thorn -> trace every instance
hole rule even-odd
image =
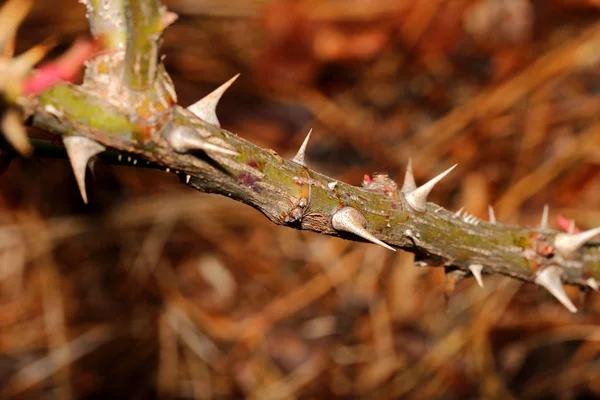
[[[334,190],[337,185],[338,182],[336,181],[331,181],[333,182],[329,182],[327,185],[330,190]]]
[[[30,156],[33,152],[33,148],[28,138],[27,133],[18,112],[13,109],[7,110],[2,118],[1,125],[1,129],[6,139],[15,150],[24,157]]]
[[[293,158],[292,161],[293,162],[300,165],[305,166],[305,154],[306,150],[312,131],[312,129],[310,129],[302,144],[297,153]]]
[[[540,229],[543,230],[547,230],[549,229],[549,225],[548,221],[549,217],[549,207],[546,203],[546,205],[544,205],[543,212],[540,225]]]
[[[230,87],[239,76],[239,73],[212,92],[197,102],[189,106],[187,109],[203,120],[213,125],[220,127],[220,123],[216,114],[216,109],[217,105],[225,91]]]
[[[411,207],[417,211],[423,212],[426,211],[427,198],[429,194],[437,183],[438,183],[458,165],[456,164],[442,173],[432,179],[423,185],[417,188],[412,191],[405,194],[405,198],[408,203]]]
[[[402,187],[401,190],[402,193],[405,193],[414,191],[417,187],[414,176],[412,165],[412,160],[413,159],[409,158],[406,170],[404,182]]]
[[[190,175],[186,175],[185,181],[186,179],[186,184],[189,184],[190,183],[191,177]]]
[[[184,126],[179,126],[168,132],[165,137],[170,146],[176,151],[180,153],[184,153],[195,150],[202,150],[207,152],[211,151],[227,155],[237,156],[240,153],[210,143],[203,138],[192,128]]]
[[[86,172],[88,161],[94,156],[106,149],[104,146],[88,138],[79,136],[70,136],[62,138],[76,179],[84,203],[87,204],[88,200],[86,192],[85,181]]]
[[[32,69],[34,65],[41,61],[51,49],[55,47],[58,43],[56,38],[50,38],[20,54],[11,60],[10,69],[13,75],[20,77],[28,73]],[[27,92],[27,88],[23,90],[28,94],[32,94]],[[28,85],[27,79],[23,84]]]
[[[478,218],[474,216],[469,214],[465,214],[464,219],[463,217],[464,222],[468,223],[469,224],[478,225],[479,223],[479,222]]]
[[[534,282],[548,290],[557,300],[571,312],[573,313],[577,312],[577,309],[571,301],[564,290],[561,279],[562,272],[560,268],[555,266],[551,266],[539,271],[536,275]]]
[[[569,223],[568,231],[566,231],[570,234],[574,234],[575,232],[575,220],[573,219],[571,219]]]
[[[481,288],[485,288],[482,280],[482,276],[481,274],[483,269],[483,265],[479,264],[470,264],[469,269],[473,275],[476,280],[478,284]]]
[[[178,15],[173,12],[167,11],[165,12],[164,12],[161,18],[162,26],[163,31],[165,29],[171,25],[178,19]]]
[[[452,217],[459,218],[464,210],[464,207],[462,207],[452,215],[454,216]]]
[[[334,213],[331,219],[331,225],[336,230],[352,233],[369,241],[393,251],[397,251],[395,249],[377,238],[369,232],[365,228],[367,222],[364,216],[356,209],[349,207],[344,207]]]
[[[557,234],[554,239],[554,247],[559,253],[565,257],[569,257],[573,255],[579,248],[599,234],[600,234],[600,227],[592,229],[577,234],[561,233]]]
[[[568,220],[564,217],[559,214],[556,216],[556,220],[559,227],[562,231],[574,234],[579,233],[582,231],[576,226],[574,220]]]
[[[12,0],[5,3],[0,9],[0,48],[4,48],[6,42],[10,40],[32,7],[33,1],[29,0]]]
[[[593,278],[590,278],[586,280],[586,284],[591,288],[596,291],[600,291],[600,287],[597,281]]]
[[[494,210],[492,205],[488,205],[489,220],[491,224],[496,224],[497,222]]]

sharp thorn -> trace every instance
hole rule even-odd
[[[196,150],[202,150],[208,152],[213,152],[235,156],[240,155],[237,152],[211,143],[206,140],[192,128],[184,126],[179,126],[168,132],[165,138],[171,147],[176,151],[180,153],[185,153]]]
[[[571,301],[564,290],[561,279],[562,272],[560,268],[555,266],[550,266],[537,272],[534,282],[548,290],[557,300],[571,312],[573,313],[577,312],[577,309]]]
[[[33,1],[29,0],[13,0],[6,2],[0,8],[0,19],[3,23],[0,26],[0,48],[4,48],[6,42],[11,39],[30,10],[32,6]]]
[[[239,73],[218,88],[197,102],[189,106],[187,109],[193,113],[198,117],[211,124],[220,127],[220,123],[216,114],[216,109],[217,105],[225,91],[230,87],[239,76]]]
[[[549,222],[548,224],[549,218],[549,207],[546,203],[546,205],[544,205],[543,212],[540,225],[540,229],[543,230],[548,230],[549,228]]]
[[[488,205],[489,221],[490,223],[494,224],[498,223],[497,222],[494,210],[492,205]]]
[[[414,191],[417,187],[415,180],[415,179],[412,166],[412,160],[413,159],[409,158],[406,170],[404,181],[401,190],[402,193],[405,193]]]
[[[459,218],[464,210],[464,207],[461,207],[460,209],[456,211],[453,215],[453,217],[458,218]]]
[[[428,196],[433,189],[436,184],[440,181],[454,169],[458,165],[454,165],[442,173],[432,179],[423,185],[410,192],[405,193],[405,198],[408,203],[411,207],[417,211],[423,212],[426,211],[427,199]]]
[[[568,231],[569,234],[574,234],[575,232],[575,220],[571,219],[569,224]]]
[[[89,160],[94,156],[104,151],[106,148],[102,145],[88,138],[79,136],[70,136],[62,138],[76,179],[84,203],[87,205],[88,201],[85,184],[86,171]]]
[[[307,147],[312,132],[312,128],[308,133],[303,142],[296,155],[293,157],[292,162],[293,162],[300,165],[305,166],[305,155]]]
[[[22,76],[29,72],[33,66],[43,59],[50,50],[58,44],[55,38],[50,38],[20,54],[11,60],[11,71],[14,76]]]
[[[354,234],[373,243],[377,244],[389,250],[396,251],[395,249],[377,238],[365,229],[366,219],[359,211],[351,207],[344,207],[334,213],[331,219],[331,224],[334,230],[348,232]]]
[[[569,257],[573,255],[579,248],[592,239],[596,236],[600,234],[600,227],[592,229],[576,234],[564,233],[560,233],[555,236],[554,241],[554,246],[558,253],[565,257]]]
[[[596,291],[600,291],[600,287],[597,281],[593,278],[590,278],[586,280],[586,284],[591,288]]]
[[[483,265],[479,264],[470,264],[469,269],[473,275],[478,284],[481,288],[485,288],[482,280],[482,275]]]
[[[30,156],[33,152],[33,147],[29,141],[25,127],[23,125],[22,120],[17,111],[13,109],[8,109],[2,117],[1,126],[1,131],[3,132],[6,139],[15,150],[24,157]]]
[[[186,184],[189,184],[191,179],[191,176],[190,175],[186,175],[185,182],[186,180]]]

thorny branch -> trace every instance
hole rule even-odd
[[[256,208],[274,223],[352,240],[365,240],[415,253],[417,266],[443,266],[451,273],[460,275],[473,274],[479,281],[482,273],[499,274],[538,284],[546,288],[571,311],[576,310],[562,288],[562,283],[597,289],[600,278],[600,245],[589,242],[600,231],[593,230],[579,234],[562,233],[548,229],[546,220],[537,228],[512,227],[452,212],[426,201],[427,195],[448,171],[422,186],[416,187],[410,166],[402,190],[386,175],[378,175],[358,188],[313,171],[304,164],[305,142],[294,160],[285,160],[273,151],[261,148],[221,128],[215,114],[216,103],[231,81],[188,109],[177,106],[173,86],[158,56],[161,32],[174,18],[154,0],[113,1],[107,10],[102,8],[99,1],[88,0],[88,13],[93,33],[103,47],[103,52],[88,62],[84,84],[77,86],[66,83],[57,84],[36,96],[21,100],[23,107],[31,116],[31,124],[63,137],[85,200],[85,167],[91,156],[107,148],[148,162],[180,175],[183,182],[200,191],[227,196]],[[123,28],[127,36],[125,50],[121,36]],[[113,23],[124,16],[127,24]]]

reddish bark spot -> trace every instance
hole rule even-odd
[[[247,165],[255,169],[258,169],[258,164],[253,160],[249,160],[251,161],[248,161]]]
[[[553,254],[554,253],[554,249],[553,246],[549,245],[541,245],[538,250],[539,254],[543,255],[544,256],[549,256]]]
[[[368,184],[371,183],[372,183],[372,179],[368,174],[364,174],[363,182]]]
[[[260,178],[257,177],[247,172],[243,172],[239,175],[238,180],[238,182],[248,187],[257,192],[263,191],[257,183],[260,182]]]

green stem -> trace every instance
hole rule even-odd
[[[127,46],[125,60],[125,70],[124,81],[130,89],[138,91],[144,91],[150,88],[154,82],[158,71],[158,54],[160,46],[160,38],[163,28],[161,20],[161,11],[158,0],[125,0],[125,11],[127,31]]]
[[[127,38],[126,34],[124,8],[123,0],[113,0],[109,1],[103,0],[88,0],[85,2],[87,9],[87,15],[90,25],[91,33],[100,45],[102,50],[124,50]]]

